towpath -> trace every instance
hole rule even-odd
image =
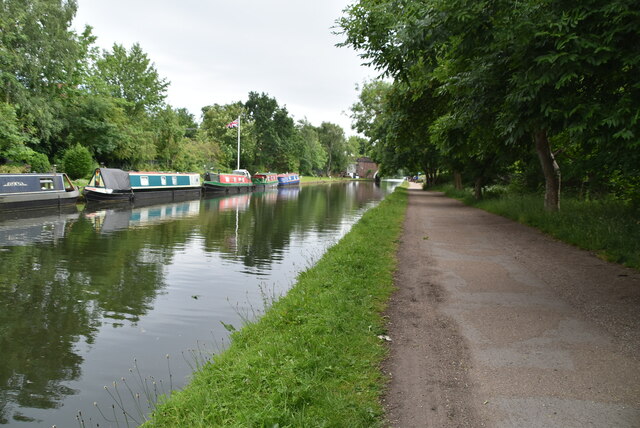
[[[399,253],[399,265],[396,277],[397,291],[392,298],[388,311],[391,354],[383,369],[392,376],[385,401],[389,426],[401,427],[640,427],[640,272],[602,261],[589,253],[556,241],[531,228],[462,204],[435,192],[424,192],[413,186],[409,191],[409,203]]]

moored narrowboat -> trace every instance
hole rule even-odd
[[[204,187],[205,192],[210,193],[238,193],[253,190],[253,185],[250,174],[245,170],[234,170],[233,173],[216,173],[208,172],[205,174]]]
[[[18,173],[16,174],[0,174],[0,210],[10,210],[59,206],[76,203],[79,196],[79,190],[64,173]]]
[[[252,181],[256,189],[262,189],[272,187],[276,187],[278,184],[278,179],[277,174],[268,172],[270,173],[257,173],[252,176]]]
[[[299,174],[295,173],[286,173],[282,174],[277,174],[278,186],[280,186],[295,185],[300,184],[300,179]]]
[[[174,200],[178,198],[197,197],[201,195],[201,182],[199,173],[151,172],[130,172],[112,168],[99,168],[94,171],[92,178],[84,190],[84,194],[87,201],[131,201],[145,199],[161,199]]]

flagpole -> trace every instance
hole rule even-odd
[[[237,169],[240,169],[240,116],[239,114],[237,121],[238,121],[237,132]]]

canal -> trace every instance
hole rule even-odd
[[[20,213],[0,219],[0,425],[11,427],[80,427],[136,426],[148,409],[146,402],[185,385],[191,372],[212,354],[227,347],[229,332],[260,315],[271,302],[290,288],[299,272],[313,265],[326,249],[340,239],[366,210],[383,198],[397,183],[350,182],[305,186],[149,206],[87,207],[81,212]]]

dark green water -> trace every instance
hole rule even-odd
[[[287,292],[297,273],[312,265],[331,244],[335,243],[366,210],[386,195],[396,183],[355,183],[316,185],[150,206],[132,206],[104,209],[86,208],[83,212],[26,214],[0,220],[0,424],[12,427],[136,426],[148,409],[146,401],[185,384],[194,367],[228,344],[228,326],[241,327],[243,319],[253,319],[263,311],[264,302]]]

